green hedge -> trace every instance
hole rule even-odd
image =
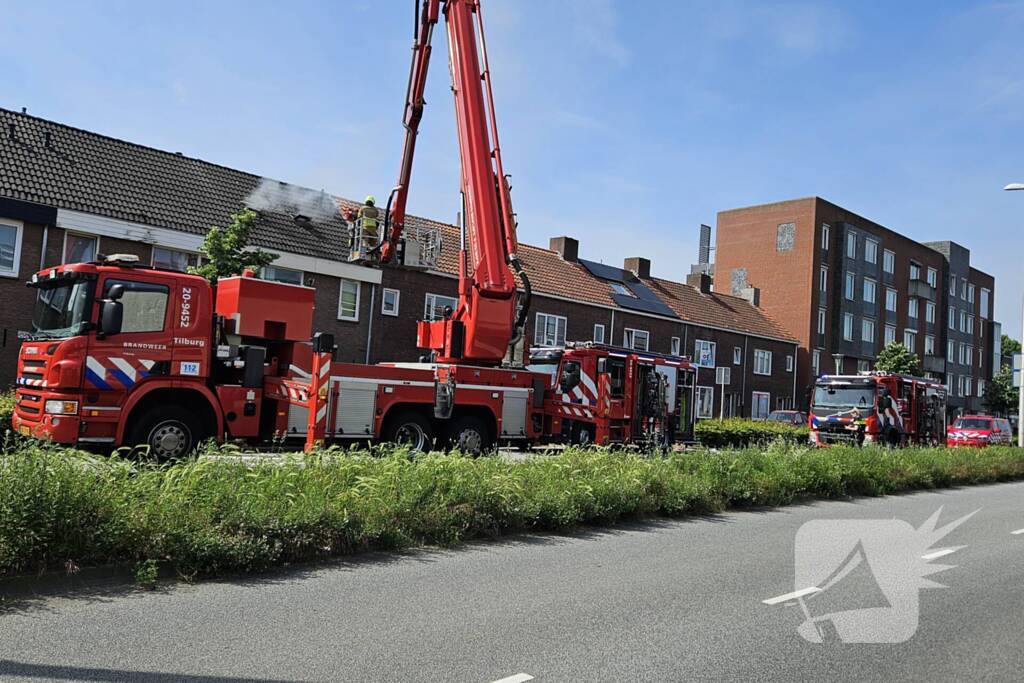
[[[701,420],[695,426],[695,438],[704,446],[711,448],[740,448],[755,445],[764,445],[780,439],[788,443],[807,444],[809,437],[809,429],[805,426],[798,427],[778,422],[756,421],[738,418],[732,418],[723,420]]]
[[[777,442],[765,449],[694,451],[650,458],[627,452],[570,449],[560,454],[515,460],[497,457],[472,459],[450,454],[412,456],[401,450],[379,453],[333,451],[255,463],[211,456],[163,467],[21,442],[8,445],[0,460],[0,576],[109,563],[136,566],[138,576],[151,580],[154,562],[169,566],[185,577],[256,571],[285,563],[416,544],[452,545],[464,540],[523,530],[564,530],[583,524],[604,524],[628,517],[689,515],[748,505],[780,505],[807,498],[881,494],[908,489],[994,481],[1024,476],[1024,450],[1005,447],[981,449],[816,449]]]
[[[11,428],[11,422],[15,404],[15,395],[14,390],[0,391],[0,436]]]

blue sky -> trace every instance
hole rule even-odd
[[[697,226],[722,209],[817,194],[919,240],[954,239],[971,249],[974,265],[997,276],[996,313],[1007,330],[1019,330],[1024,248],[1024,193],[1001,192],[1007,182],[1024,180],[1024,2],[696,2],[641,0],[483,0],[501,137],[523,241],[546,246],[549,236],[567,234],[580,238],[582,255],[614,264],[630,254],[651,256],[655,274],[681,280],[696,257]],[[395,181],[402,140],[401,122],[412,32],[412,2],[405,0],[310,2],[7,2],[0,25],[0,105],[100,132],[354,198],[386,194]],[[416,214],[452,221],[458,207],[458,170],[444,42],[438,40],[409,207]]]

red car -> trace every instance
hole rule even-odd
[[[1009,445],[1013,443],[1013,431],[1008,419],[984,415],[969,415],[959,417],[947,429],[947,446],[952,447],[965,446],[982,447],[990,445]]]

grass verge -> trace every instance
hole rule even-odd
[[[162,467],[32,444],[12,443],[0,457],[0,576],[111,563],[133,566],[149,582],[155,562],[171,566],[184,578],[256,571],[279,564],[420,544],[452,545],[463,540],[525,530],[556,530],[646,516],[680,516],[753,505],[783,505],[799,499],[883,494],[910,489],[991,482],[1024,476],[1024,450],[1005,447],[981,449],[815,449],[778,442],[767,447],[727,451],[695,451],[656,458],[606,450],[568,450],[561,454],[520,461],[435,454],[412,457],[400,449],[379,454],[332,451],[255,464],[211,457]]]

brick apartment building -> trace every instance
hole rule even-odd
[[[435,317],[456,299],[458,228],[410,216],[406,226],[440,232],[443,247],[436,267],[425,271],[398,267],[370,268],[348,262],[348,228],[339,211],[354,204],[320,192],[281,183],[178,154],[161,151],[0,108],[0,298],[0,388],[13,382],[20,332],[30,328],[34,294],[22,284],[35,271],[54,264],[93,259],[97,254],[130,253],[155,266],[180,270],[197,261],[200,244],[210,225],[223,225],[258,193],[262,199],[253,243],[280,256],[261,276],[316,287],[314,328],[335,334],[339,360],[351,362],[414,361],[421,353],[415,347],[415,322]],[[521,244],[520,257],[535,289],[527,333],[530,344],[559,345],[569,340],[593,340],[653,351],[691,355],[701,364],[698,377],[698,413],[704,417],[717,416],[723,405],[726,415],[763,416],[772,408],[793,406],[795,396],[797,339],[745,298],[712,292],[708,278],[696,277],[691,285],[650,276],[650,260],[640,257],[627,258],[619,269],[580,258],[580,244],[570,237],[556,237],[548,249]],[[715,366],[730,367],[731,376],[723,398],[715,382]]]
[[[925,375],[947,383],[951,413],[982,410],[986,383],[991,380],[999,346],[998,323],[993,322],[994,278],[971,266],[969,249],[949,241],[920,243],[818,197],[813,197],[725,211],[718,213],[716,252],[716,289],[737,292],[754,285],[762,291],[760,306],[801,343],[797,361],[799,393],[806,397],[817,375],[835,372],[853,372],[870,369],[881,347],[894,340],[900,341],[921,358]]]

